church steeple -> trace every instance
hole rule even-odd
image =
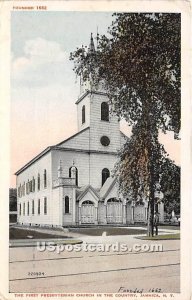
[[[94,43],[93,35],[91,32],[90,43],[87,51],[87,55],[86,53],[89,63],[89,77],[86,82],[83,81],[80,74],[80,95],[81,95],[86,92],[86,91],[91,90],[94,88],[92,77],[93,74],[94,62],[96,54],[96,51]]]
[[[95,54],[95,47],[93,38],[93,34],[91,32],[90,44],[88,49],[88,53],[91,54]]]

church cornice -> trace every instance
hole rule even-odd
[[[39,160],[42,157],[49,152],[53,150],[60,151],[64,151],[64,152],[68,151],[79,152],[89,154],[96,154],[101,153],[99,154],[117,155],[117,152],[111,152],[96,150],[90,150],[82,149],[70,148],[60,147],[56,145],[57,146],[50,146],[45,149],[31,160],[21,168],[17,171],[16,171],[14,175],[19,175],[21,173],[35,162]]]
[[[81,102],[86,96],[90,94],[94,94],[99,95],[108,96],[108,94],[104,92],[97,91],[91,90],[87,90],[84,94],[79,97],[75,104],[77,104]]]
[[[117,155],[117,152],[110,151],[112,152],[107,151],[97,150],[81,149],[72,148],[62,147],[55,146],[51,149],[53,150],[62,151],[66,151],[81,152],[89,154],[98,154],[98,153],[102,154],[106,154]]]

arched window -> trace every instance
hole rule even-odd
[[[19,205],[19,215],[21,215],[21,202]]]
[[[44,188],[48,187],[47,186],[47,172],[45,168],[44,173]]]
[[[69,213],[69,197],[67,196],[65,196],[65,214]]]
[[[20,183],[19,190],[19,196],[22,197],[21,185]]]
[[[101,120],[105,121],[109,121],[109,106],[107,102],[103,102],[101,105]]]
[[[144,202],[142,200],[142,199],[138,201],[135,203],[135,206],[144,206]]]
[[[34,193],[35,191],[35,178],[33,177],[32,181],[33,189],[32,187]]]
[[[32,180],[30,180],[29,185],[29,192],[32,192],[33,191]]]
[[[37,186],[38,184],[38,190],[40,190],[40,174],[38,174],[38,181]]]
[[[82,205],[86,205],[89,204],[94,205],[94,203],[92,201],[88,200],[87,200],[83,202]]]
[[[35,212],[34,201],[35,200],[32,200],[32,214],[33,216]]]
[[[69,168],[69,176],[71,179],[72,175],[72,170],[71,172],[72,167],[74,167],[76,171],[75,173],[76,185],[77,187],[78,185],[78,169],[75,167],[73,166]]]
[[[47,197],[44,197],[44,214],[47,214]]]
[[[40,199],[38,199],[38,215],[40,215]]]
[[[110,178],[110,171],[106,168],[105,167],[102,171],[102,187],[103,185],[107,179],[109,176]]]
[[[85,123],[85,105],[83,105],[82,110],[82,124]]]
[[[29,215],[29,202],[28,200],[27,207],[27,215]]]
[[[108,203],[121,202],[121,200],[116,198],[111,198],[107,200],[107,204]]]
[[[27,194],[29,194],[30,193],[29,180],[28,178],[27,187]]]

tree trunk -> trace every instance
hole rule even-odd
[[[153,238],[154,232],[154,202],[153,191],[151,191],[151,195],[152,194],[149,200],[148,207],[148,221],[147,226],[148,224],[147,229],[147,236],[152,236]]]

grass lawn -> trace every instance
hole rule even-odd
[[[34,231],[36,230],[31,230],[16,228],[10,227],[9,232],[9,238],[12,239],[29,239],[27,240],[34,239],[52,238],[68,238],[67,236],[59,235],[50,234]]]
[[[176,230],[180,230],[180,226],[178,225],[161,225],[157,227],[160,229],[167,229]]]
[[[178,225],[169,225],[165,224],[167,225],[159,225],[158,228],[161,229],[165,229],[170,230],[168,229],[175,230],[180,230],[180,226]],[[140,226],[147,229],[147,225],[141,225],[143,224],[139,225],[138,224],[133,226]]]
[[[147,230],[143,229],[134,229],[134,227],[132,228],[108,227],[103,227],[105,226],[98,228],[71,228],[70,227],[69,232],[77,233],[85,235],[96,236],[100,236],[105,232],[107,236],[122,235],[130,235],[145,234]]]
[[[156,235],[152,237],[144,236],[137,237],[138,239],[147,240],[179,240],[180,238],[180,233],[176,233],[178,234],[171,234],[157,235],[156,237]]]

